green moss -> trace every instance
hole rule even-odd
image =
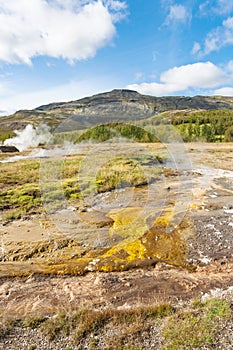
[[[17,209],[19,210],[13,210],[7,211],[7,212],[3,214],[2,218],[3,222],[6,222],[14,220],[18,220],[22,218],[26,213],[26,211],[21,209]]]
[[[111,190],[118,188],[122,188],[130,186],[138,186],[142,184],[146,184],[147,180],[143,171],[140,165],[135,161],[126,159],[116,158],[106,163],[102,168],[101,168],[97,174],[96,179],[97,192],[103,192]]]
[[[222,318],[230,319],[232,315],[231,305],[229,301],[228,300],[218,299],[210,299],[203,303],[203,307],[207,310],[207,317],[211,319],[215,319],[219,317],[224,317]]]
[[[62,183],[62,187],[64,191],[64,195],[67,200],[79,201],[82,197],[82,195],[80,189],[79,184],[76,178],[72,179],[67,179]]]
[[[36,350],[37,346],[36,348],[36,345],[31,344],[30,346],[29,344],[28,350]]]
[[[177,350],[189,348],[198,348],[205,345],[213,344],[214,335],[216,331],[215,325],[208,318],[199,316],[188,312],[183,312],[170,318],[165,325],[163,331],[163,335],[165,339],[170,343],[162,349],[171,350]]]
[[[36,208],[41,207],[40,191],[38,185],[30,184],[26,184],[15,188],[1,193],[0,196],[0,207],[10,210],[9,212],[5,214],[9,219],[11,214],[9,213],[14,213],[11,218],[22,217],[24,213],[30,212],[32,209]],[[20,215],[16,215],[16,213],[20,213]]]
[[[11,130],[7,130],[7,127],[4,131],[1,127],[2,130],[0,132],[0,143],[5,141],[6,139],[11,138],[15,136],[15,133]]]
[[[219,328],[219,321],[222,317],[229,321],[232,316],[232,313],[229,301],[216,299],[211,299],[204,303],[200,302],[196,302],[191,305],[195,310],[186,312],[182,311],[177,313],[166,321],[163,330],[163,335],[166,341],[166,344],[163,348],[163,350],[177,350],[189,348],[198,348],[214,344],[216,335],[217,335]]]

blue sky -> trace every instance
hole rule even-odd
[[[0,0],[0,114],[5,115],[20,109],[29,109],[44,104],[57,101],[68,101],[116,88],[129,88],[145,94],[158,96],[167,95],[222,95],[233,96],[233,2],[229,0],[124,0]]]

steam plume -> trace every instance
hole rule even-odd
[[[23,151],[29,148],[30,147],[36,147],[40,144],[45,144],[49,142],[51,140],[52,136],[50,132],[50,128],[46,125],[41,125],[35,128],[30,124],[29,124],[22,130],[16,130],[15,132],[17,136],[11,138],[4,141],[4,145],[7,146],[16,146],[19,151]]]

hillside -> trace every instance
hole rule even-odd
[[[139,94],[135,91],[127,90],[119,90],[115,89],[114,91],[99,94],[74,101],[69,102],[53,103],[41,106],[32,110],[21,110],[10,116],[0,117],[0,125],[1,133],[13,132],[13,130],[23,128],[29,123],[36,125],[41,123],[45,123],[49,125],[54,129],[64,121],[66,122],[62,127],[62,131],[67,131],[76,129],[80,130],[85,129],[98,124],[115,121],[137,121],[146,119],[166,111],[183,110],[233,110],[233,97],[211,96],[200,96],[190,97],[178,96],[157,97]],[[72,120],[66,121],[72,117]]]
[[[1,153],[0,191],[0,349],[81,350],[85,349],[114,350],[176,350],[185,349],[232,350],[233,336],[233,255],[233,205],[233,143],[226,142],[227,130],[232,130],[233,118],[232,98],[210,97],[157,97],[144,96],[132,91],[115,90],[111,92],[72,102],[48,104],[31,111],[20,111],[11,116],[0,119],[0,134],[28,124],[48,123],[54,128],[67,119],[66,129],[92,127],[88,130],[54,134],[55,143],[44,147],[24,148],[18,153],[9,154]],[[207,141],[213,143],[206,143],[168,144],[171,130],[179,131],[184,141]],[[94,140],[66,147],[57,139],[74,135],[74,142]],[[37,137],[36,130],[28,125],[19,135]],[[164,133],[162,143],[154,142],[153,137]],[[42,128],[44,138],[49,128]],[[108,121],[107,125],[94,125]]]

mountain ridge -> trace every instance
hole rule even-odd
[[[233,97],[213,96],[196,96],[192,97],[186,96],[165,96],[159,97],[148,95],[143,95],[134,90],[122,89],[114,89],[114,90],[97,94],[68,102],[56,102],[43,105],[31,110],[20,110],[9,116],[0,118],[0,127],[2,131],[11,131],[25,127],[29,123],[35,126],[42,123],[47,124],[54,130],[61,124],[67,124],[63,129],[67,130],[80,129],[84,129],[98,124],[115,121],[120,121],[129,122],[142,120],[164,112],[177,110],[233,110]]]
[[[99,104],[108,101],[109,98],[111,102],[121,101],[136,102],[144,101],[147,103],[153,103],[155,107],[155,111],[160,112],[164,112],[171,109],[169,102],[175,105],[171,107],[177,106],[176,110],[190,108],[191,104],[196,109],[233,109],[233,97],[216,95],[217,96],[205,96],[199,95],[191,97],[189,96],[163,96],[159,97],[150,95],[141,94],[136,91],[127,89],[115,89],[111,91],[95,94],[91,96],[86,97],[76,100],[65,102],[58,102],[43,105],[34,109],[37,110],[50,110],[54,108],[64,107],[64,108],[75,105],[79,106],[86,105],[96,102]],[[181,103],[186,108],[180,108]],[[164,103],[161,105],[159,104]]]

